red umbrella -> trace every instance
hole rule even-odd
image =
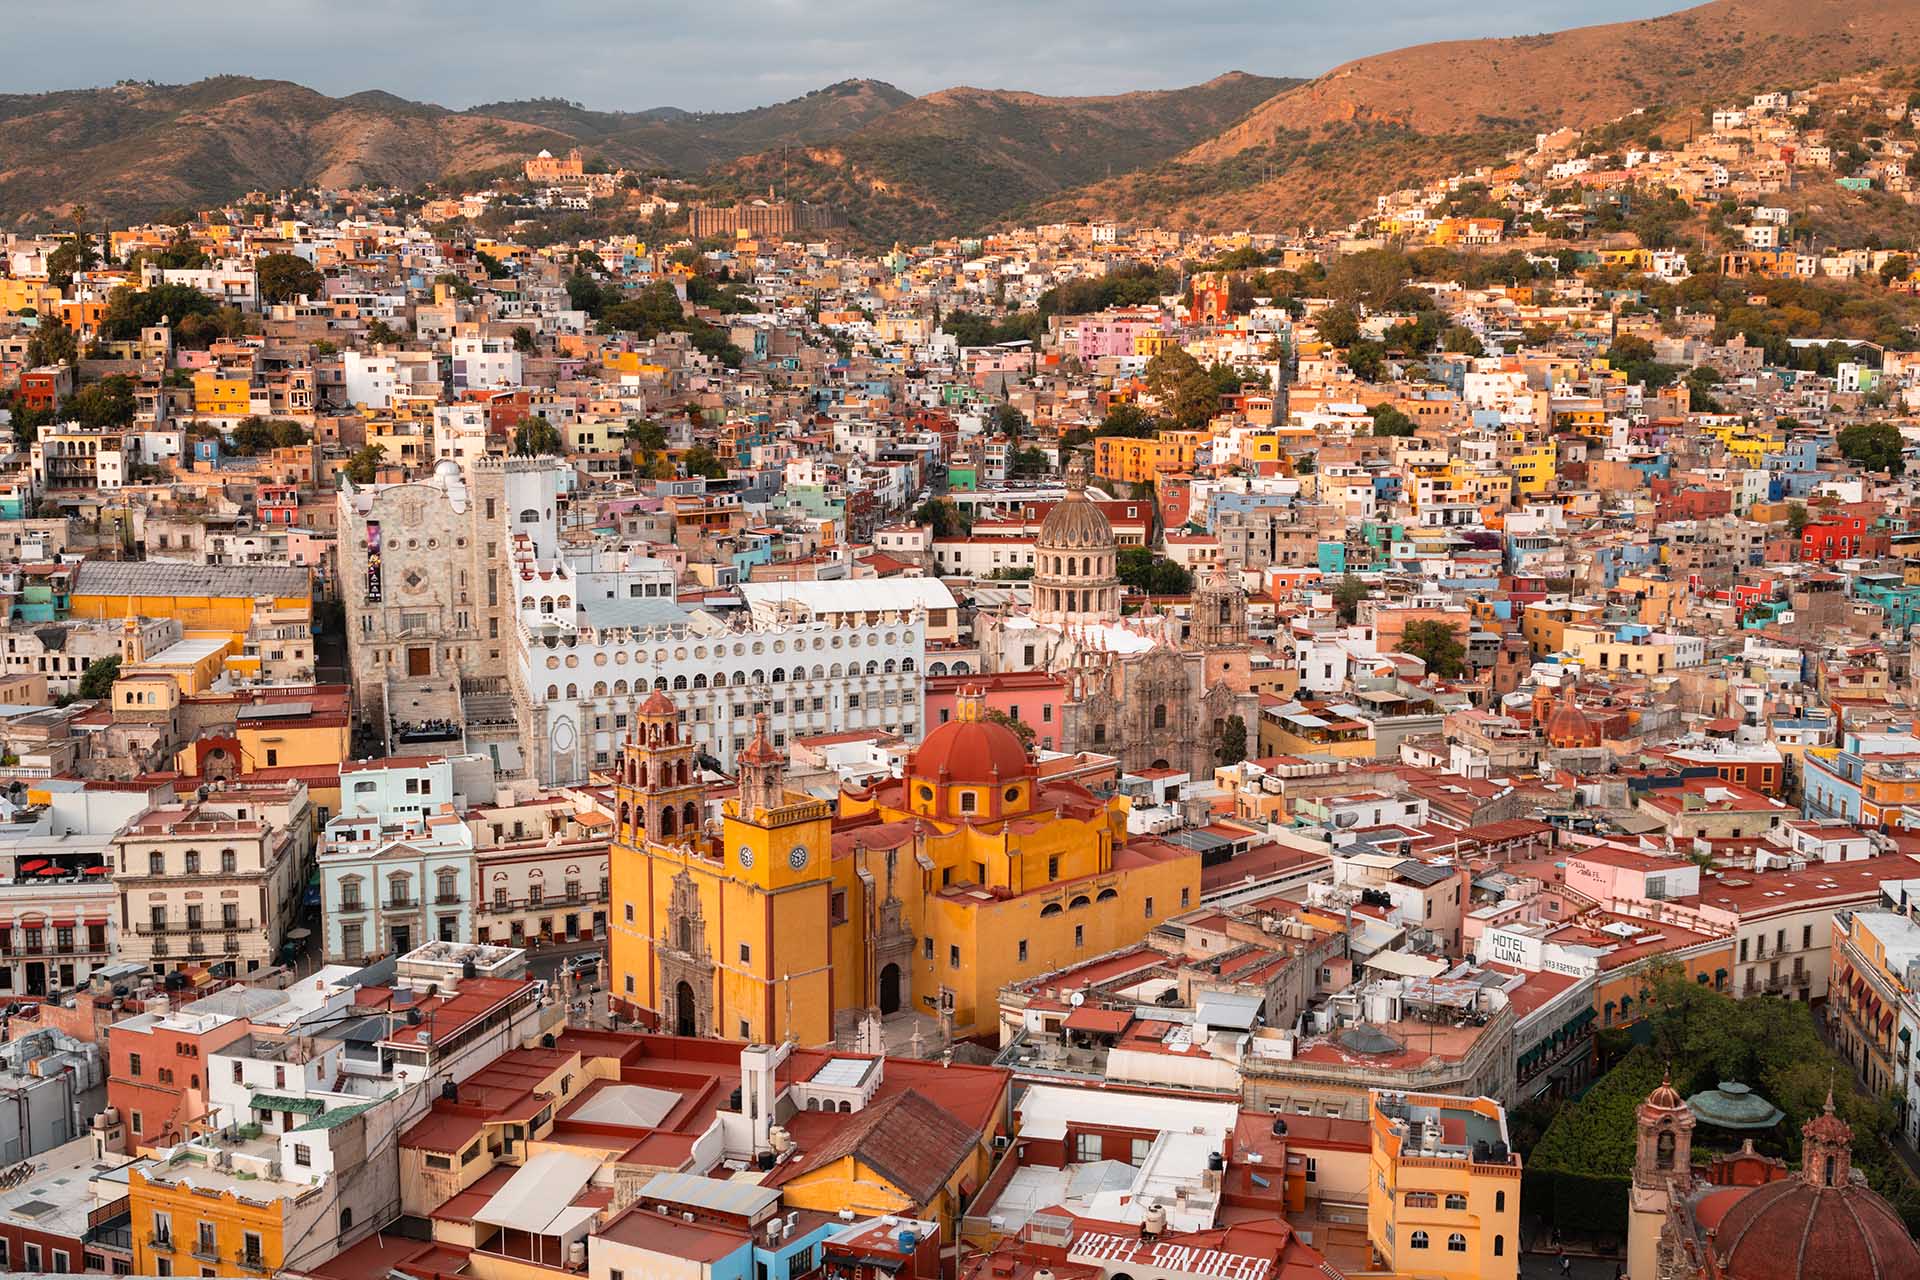
[[[109,868],[104,865],[97,865],[85,869],[85,874],[90,875],[105,875],[109,873]]]
[[[36,873],[42,877],[55,877],[65,874],[64,870],[58,867],[50,866]]]
[[[19,869],[23,872],[30,872],[35,871],[48,865],[47,859],[34,859],[22,864]]]

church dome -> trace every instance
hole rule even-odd
[[[1556,709],[1547,724],[1547,737],[1552,746],[1564,748],[1589,748],[1599,746],[1603,740],[1600,725],[1581,710],[1571,694]]]
[[[1115,537],[1110,523],[1103,512],[1082,493],[1075,492],[1053,507],[1042,521],[1035,543],[1037,550],[1091,550],[1114,546]]]
[[[1920,1249],[1890,1205],[1864,1185],[1816,1186],[1804,1177],[1786,1177],[1752,1189],[1736,1197],[1714,1225],[1708,1246],[1724,1261],[1718,1273],[1728,1280],[1889,1280],[1920,1275]]]
[[[1032,767],[1019,736],[1005,725],[982,719],[954,719],[930,732],[911,758],[909,772],[913,777],[949,784],[986,785],[1016,781],[1030,774]]]

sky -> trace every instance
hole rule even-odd
[[[1368,0],[1364,4],[1295,0],[713,0],[674,4],[647,0],[54,0],[4,0],[5,34],[0,40],[0,94],[86,87],[127,79],[180,83],[225,73],[292,80],[334,95],[377,89],[453,107],[527,97],[562,97],[598,109],[735,110],[785,100],[845,78],[875,77],[916,95],[961,84],[1056,94],[1095,94],[1184,86],[1230,70],[1310,77],[1354,58],[1434,40],[1534,33],[1649,16],[1685,6],[1681,0]]]

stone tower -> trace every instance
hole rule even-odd
[[[695,745],[680,735],[677,707],[667,695],[657,690],[641,703],[632,719],[616,788],[621,841],[637,847],[647,841],[669,844],[684,844],[699,833],[701,826],[700,786],[694,763]]]
[[[1636,1110],[1636,1146],[1632,1177],[1627,1265],[1628,1280],[1657,1280],[1659,1242],[1673,1198],[1683,1195],[1691,1179],[1691,1138],[1696,1119],[1667,1077]]]

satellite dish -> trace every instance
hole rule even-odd
[[[1085,1001],[1085,996],[1083,992],[1079,991],[1073,991],[1068,998],[1068,1002],[1071,1007],[1077,1008],[1083,1005]]]

